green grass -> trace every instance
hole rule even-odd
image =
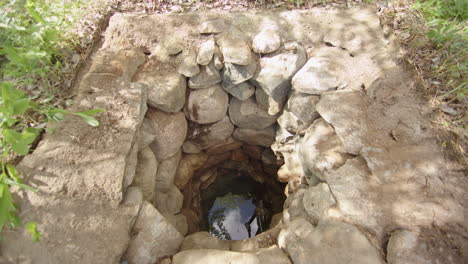
[[[49,121],[62,121],[67,114],[80,116],[86,123],[92,126],[98,126],[99,122],[91,116],[104,110],[99,109],[77,112],[72,112],[56,107],[56,91],[52,88],[63,79],[62,68],[63,61],[62,52],[67,49],[71,49],[75,44],[68,31],[76,20],[81,15],[78,11],[80,6],[84,5],[85,1],[59,0],[0,0],[0,156],[0,232],[4,226],[15,227],[21,224],[21,220],[16,214],[17,208],[12,198],[10,188],[14,186],[31,191],[35,190],[25,184],[13,164],[16,157],[28,155],[30,148],[44,128],[43,124]],[[26,228],[31,234],[34,241],[38,240],[40,236],[35,223],[27,223]]]
[[[444,97],[456,95],[452,99],[462,100],[466,99],[468,86],[468,81],[467,77],[468,69],[468,27],[467,23],[468,15],[468,1],[464,0],[419,0],[414,3],[414,8],[422,13],[429,27],[427,34],[428,38],[433,42],[436,49],[440,51],[441,57],[441,62],[434,67],[434,75],[440,79],[444,80],[447,86],[447,90],[443,94]]]

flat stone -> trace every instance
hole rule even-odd
[[[212,20],[203,22],[200,26],[199,32],[201,33],[199,34],[215,34],[224,32],[228,27],[228,24],[226,20],[220,18],[218,19]]]
[[[275,135],[275,127],[273,126],[269,126],[269,127],[259,130],[250,129],[246,128],[236,128],[233,134],[233,137],[238,140],[246,143],[250,145],[262,145],[260,146],[270,147],[271,145],[274,141]]]
[[[311,226],[302,234],[298,233],[280,234],[282,247],[288,252],[292,260],[295,264],[316,263],[328,263],[332,264],[347,263],[357,263],[368,264],[385,263],[380,253],[369,241],[366,236],[354,226],[349,224],[332,220],[320,221],[318,225],[314,230]]]
[[[346,51],[340,49],[324,47],[316,51],[303,67],[294,76],[292,80],[292,85],[294,90],[304,93],[319,95],[327,91],[341,89],[348,85],[346,68],[340,63],[342,57],[349,57]]]
[[[102,125],[96,128],[90,126],[77,117],[68,115],[63,122],[49,125],[48,128],[56,130],[53,136],[46,136],[36,148],[33,155],[26,156],[18,167],[24,177],[31,175],[40,182],[52,182],[36,187],[40,192],[50,194],[59,194],[65,197],[69,195],[76,199],[80,198],[95,199],[109,202],[116,205],[122,201],[124,188],[132,182],[135,172],[137,155],[139,146],[137,138],[138,131],[146,110],[146,87],[142,84],[132,83],[115,77],[104,80],[93,74],[86,74],[79,88],[80,91],[86,90],[90,87],[102,87],[91,94],[80,92],[75,101],[70,111],[79,111],[86,109],[102,108],[108,110],[95,116]],[[82,166],[83,162],[93,164],[93,166]],[[134,72],[133,67],[123,69]],[[57,175],[51,181],[49,175]],[[37,167],[44,167],[40,172]],[[131,64],[134,68],[139,65]],[[99,69],[96,65],[95,70]]]
[[[278,117],[278,124],[283,128],[293,133],[301,133],[311,125],[314,120],[320,117],[314,106],[319,102],[319,96],[305,94],[293,91],[286,104],[282,114]]]
[[[136,76],[136,82],[140,82],[146,84],[148,87],[148,104],[157,109],[166,112],[177,112],[181,110],[185,103],[185,96],[187,83],[185,77],[177,73],[164,73],[164,75],[159,75],[155,74],[156,71],[153,67],[140,72]]]
[[[257,60],[253,55],[250,62],[248,65],[239,65],[231,63],[225,63],[223,73],[223,85],[227,88],[245,82],[253,77],[257,68]]]
[[[144,199],[147,201],[152,201],[156,185],[156,175],[158,168],[158,164],[155,156],[152,151],[150,147],[146,147],[146,148],[138,152],[138,161],[136,169],[135,177],[133,183],[134,186],[140,187],[143,193]]]
[[[235,85],[232,86],[223,82],[223,86],[222,84],[223,89],[236,98],[241,101],[244,101],[250,97],[255,93],[255,88],[251,83],[247,81],[248,82],[243,82],[239,84]]]
[[[299,156],[305,170],[313,174],[323,180],[325,180],[326,176],[334,171],[345,163],[347,159],[351,157],[345,150],[342,142],[335,132],[332,126],[321,119],[318,119],[307,129],[303,138],[299,144]]]
[[[277,244],[277,239],[279,234],[281,230],[280,228],[273,228],[259,234],[253,237],[242,240],[234,240],[230,241],[231,247],[231,251],[247,252],[251,252],[260,249],[269,248]]]
[[[316,110],[325,121],[333,126],[344,145],[346,152],[357,155],[360,153],[366,139],[367,129],[367,125],[363,125],[366,121],[365,112],[367,105],[365,99],[361,92],[357,91],[340,90],[322,94],[320,101],[316,104]]]
[[[252,53],[249,46],[246,41],[239,37],[228,34],[224,34],[217,40],[217,44],[218,44],[223,55],[224,61],[226,63],[231,63],[239,65],[247,65],[251,64],[251,59]]]
[[[199,249],[187,250],[177,253],[173,258],[173,264],[215,264],[219,263],[242,264],[259,264],[263,263],[282,264],[292,264],[283,251],[276,247],[273,247],[268,249],[258,249],[252,252],[235,252],[222,250],[208,249]]]
[[[108,76],[115,78],[116,77],[122,78],[128,81],[130,81],[137,71],[139,65],[143,64],[145,60],[145,55],[139,50],[134,48],[132,49],[122,49],[118,50],[106,49],[101,49],[93,58],[93,62],[89,70],[89,74],[109,74]]]
[[[203,150],[224,142],[228,138],[230,137],[233,132],[234,128],[233,124],[230,121],[229,117],[225,116],[224,118],[217,122],[209,125],[191,125],[187,139],[186,143],[195,145],[199,149]]]
[[[252,46],[253,51],[257,53],[264,53],[262,54],[270,53],[275,51],[280,48],[281,43],[281,39],[277,32],[275,30],[269,29],[265,29],[267,30],[263,30],[256,35],[253,39]]]
[[[213,57],[215,50],[215,42],[213,37],[210,37],[209,39],[202,43],[199,49],[197,58],[196,62],[201,65],[208,65],[211,61]]]
[[[206,89],[192,90],[189,95],[187,102],[186,110],[188,119],[197,123],[202,124],[206,124],[216,122],[222,119],[226,114],[228,106],[228,94],[218,85],[216,85]]]
[[[219,239],[211,235],[207,232],[198,232],[185,237],[182,243],[180,251],[192,249],[210,249],[225,250],[229,251],[230,248],[229,241]]]
[[[268,95],[263,89],[259,88],[255,90],[255,97],[257,102],[260,107],[268,113],[268,114],[273,116],[279,114],[283,109],[283,107],[287,99],[287,97],[283,97],[278,99],[276,99]]]
[[[196,61],[197,59],[196,54],[192,51],[185,55],[184,53],[184,58],[178,69],[178,73],[183,75],[187,77],[193,77],[200,73],[200,68]]]
[[[291,80],[294,75],[305,64],[307,57],[303,47],[296,43],[287,43],[283,49],[264,56],[260,59],[260,65],[259,70],[252,79],[252,82],[258,87],[264,90],[266,94],[272,97],[276,100],[282,100],[287,96],[291,88]]]
[[[229,115],[233,124],[240,127],[244,128],[257,129],[263,129],[275,123],[276,121],[276,116],[272,116],[258,106],[252,96],[244,101],[241,101],[235,98],[232,99],[229,108]]]
[[[200,73],[190,78],[188,83],[190,88],[195,89],[209,88],[221,82],[221,76],[219,72],[215,67],[213,62],[212,62],[207,65],[201,67]]]
[[[183,240],[182,236],[150,203],[144,202],[141,209],[134,227],[133,230],[136,234],[131,240],[125,255],[125,258],[131,263],[152,264],[162,257],[175,254],[178,250]]]
[[[155,180],[156,183],[155,190],[159,192],[168,192],[174,183],[175,174],[181,158],[182,154],[180,149],[175,155],[164,160],[159,161],[158,168]]]
[[[158,160],[164,160],[174,155],[178,152],[184,141],[187,134],[187,121],[184,114],[182,112],[174,113],[167,113],[150,108],[149,108],[146,114],[146,118],[150,120],[156,134],[156,138],[154,142],[150,144],[150,146]]]

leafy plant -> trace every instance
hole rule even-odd
[[[0,147],[2,154],[0,181],[0,232],[5,224],[13,227],[19,225],[19,220],[15,215],[16,207],[13,202],[9,188],[15,186],[26,189],[30,191],[34,191],[34,189],[24,184],[17,171],[13,165],[6,162],[11,155],[28,155],[31,145],[43,129],[41,128],[27,126],[27,124],[24,120],[28,113],[36,113],[44,116],[50,121],[59,121],[63,120],[66,114],[75,115],[80,117],[89,125],[95,127],[100,123],[92,116],[104,110],[97,109],[79,112],[72,112],[45,104],[36,103],[27,96],[21,91],[15,88],[11,83],[3,82],[0,86]],[[40,236],[33,232],[33,239],[37,240]]]
[[[37,230],[37,224],[34,222],[30,222],[25,225],[25,226],[28,231],[32,236],[33,241],[37,242],[42,235]]]
[[[24,184],[16,169],[10,161],[17,156],[26,155],[30,152],[30,148],[45,127],[34,124],[50,121],[62,121],[67,114],[79,116],[88,124],[92,126],[98,126],[99,122],[92,116],[104,110],[99,109],[77,112],[72,112],[56,107],[54,100],[54,92],[49,96],[51,87],[63,78],[61,74],[63,44],[71,45],[65,36],[66,31],[76,18],[70,14],[70,10],[75,10],[87,1],[81,0],[72,1],[66,0],[0,0],[0,77],[3,81],[0,85],[0,149],[2,153],[0,181],[0,232],[4,226],[14,227],[20,225],[20,219],[15,215],[16,207],[12,198],[10,187],[15,186],[31,191],[35,190]],[[35,223],[28,223],[26,227],[36,242],[40,237]],[[33,97],[23,91],[39,88],[41,92]],[[45,95],[46,99],[42,100]]]
[[[440,52],[442,58],[440,63],[435,66],[435,73],[438,78],[447,80],[447,85],[450,90],[445,95],[455,94],[457,98],[461,100],[467,97],[468,90],[468,80],[466,76],[468,72],[468,29],[467,25],[468,13],[468,1],[464,0],[418,0],[413,7],[422,12],[430,28],[427,34],[429,38]]]

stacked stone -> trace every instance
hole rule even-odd
[[[151,61],[137,74],[135,80],[148,86],[148,110],[140,131],[139,159],[134,184],[142,189],[144,199],[153,204],[157,211],[183,235],[197,232],[201,223],[200,192],[216,180],[219,169],[237,169],[257,181],[271,185],[272,193],[281,193],[275,178],[267,176],[275,173],[281,165],[277,175],[279,181],[288,183],[285,193],[289,197],[286,203],[282,222],[288,223],[305,217],[310,223],[317,224],[318,220],[326,217],[328,208],[337,204],[327,184],[318,184],[330,173],[341,166],[351,157],[334,128],[321,117],[327,118],[330,110],[322,101],[320,95],[325,92],[345,87],[348,81],[334,73],[341,67],[335,58],[343,55],[341,51],[318,48],[314,56],[308,60],[304,48],[296,42],[283,43],[277,31],[270,28],[264,29],[253,37],[250,48],[248,38],[235,32],[226,21],[220,19],[203,23],[199,32],[203,40],[196,51],[185,51],[177,72],[158,74]],[[305,192],[304,182],[316,189]],[[273,201],[279,208],[283,200]],[[318,110],[320,105],[324,106],[321,114]],[[282,158],[279,162],[274,154]]]

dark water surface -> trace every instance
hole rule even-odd
[[[249,177],[234,171],[219,175],[216,181],[202,193],[202,207],[205,218],[205,228],[214,236],[226,240],[240,240],[249,238],[246,223],[251,219],[255,212],[257,202],[261,194],[262,186]],[[249,225],[251,232],[251,236],[255,236],[258,229],[256,218]]]

